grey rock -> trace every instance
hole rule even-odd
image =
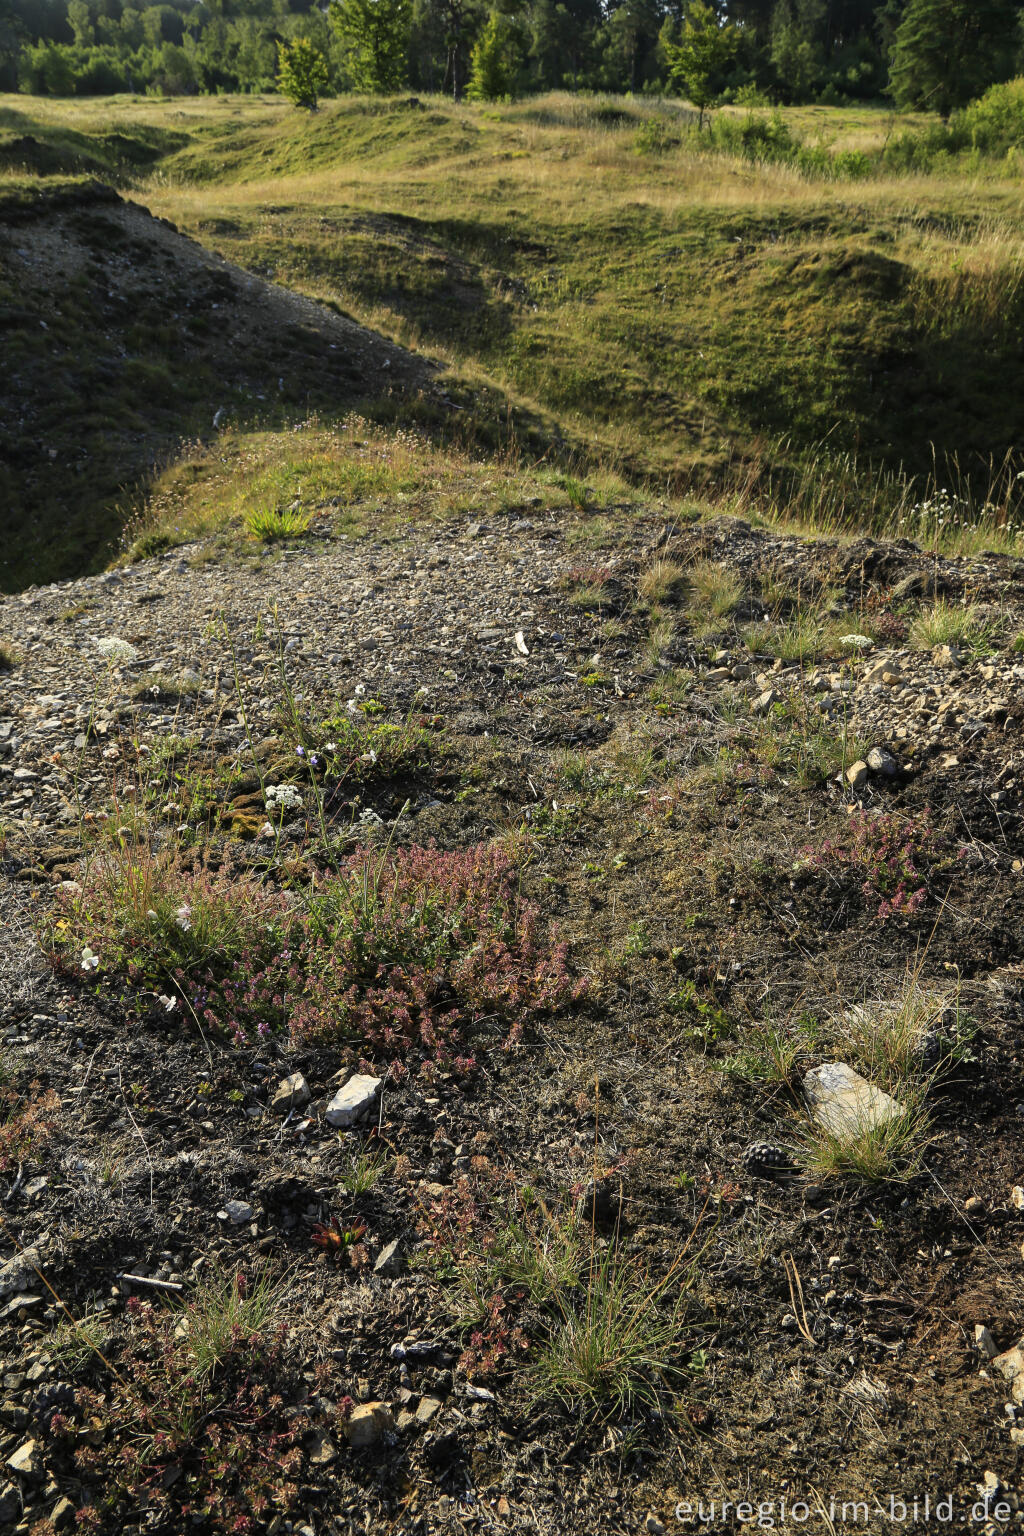
[[[387,1404],[377,1401],[355,1407],[343,1426],[350,1445],[354,1448],[365,1448],[378,1444],[385,1434],[394,1429],[394,1420],[391,1409]]]
[[[307,1103],[311,1096],[309,1087],[302,1073],[294,1073],[281,1080],[270,1102],[270,1107],[279,1112],[285,1112]]]
[[[338,1091],[327,1107],[325,1115],[328,1124],[341,1128],[351,1126],[368,1113],[375,1103],[381,1087],[382,1079],[362,1074],[356,1074]]]
[[[975,1345],[979,1354],[983,1359],[992,1360],[998,1355],[999,1351],[988,1328],[981,1324],[976,1324],[974,1331]]]
[[[374,1265],[374,1273],[387,1277],[393,1277],[400,1273],[404,1260],[402,1241],[400,1238],[392,1241],[381,1252]]]
[[[42,1253],[38,1246],[33,1245],[16,1254],[0,1268],[0,1298],[29,1290],[38,1280],[37,1270],[42,1264]]]
[[[829,1133],[840,1138],[849,1138],[892,1121],[903,1112],[902,1106],[890,1096],[870,1083],[846,1063],[829,1062],[811,1070],[803,1079],[804,1092],[813,1117]]]
[[[870,749],[866,759],[867,767],[874,773],[879,773],[887,777],[895,777],[900,772],[900,766],[898,761],[892,753],[883,747],[875,746]]]
[[[240,1225],[252,1221],[254,1214],[254,1210],[251,1204],[240,1200],[233,1199],[225,1202],[221,1215],[222,1219],[226,1219],[234,1225]]]
[[[21,1445],[6,1461],[6,1466],[18,1476],[24,1478],[32,1478],[40,1476],[43,1471],[43,1464],[38,1441],[30,1440]]]

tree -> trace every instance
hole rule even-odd
[[[734,54],[738,41],[736,29],[730,25],[721,25],[714,8],[703,0],[691,0],[684,18],[680,40],[677,44],[666,37],[663,42],[670,81],[681,89],[699,112],[699,131],[703,126],[704,116],[720,89],[719,78]]]
[[[1011,0],[910,0],[894,36],[890,60],[890,91],[899,107],[935,110],[945,119],[951,111],[983,93],[989,85],[1009,78],[1013,71],[1018,6]]]
[[[279,65],[277,81],[279,88],[295,105],[312,111],[316,110],[320,94],[326,89],[329,78],[327,64],[323,56],[307,38],[299,37],[290,43],[285,42],[279,43]]]
[[[412,18],[411,0],[330,0],[331,22],[342,44],[350,79],[355,89],[374,94],[386,94],[404,89],[408,76],[408,49]]]
[[[824,0],[779,0],[772,17],[770,57],[785,96],[792,100],[807,100],[823,83],[825,60],[822,33],[826,10]]]
[[[520,79],[525,57],[527,39],[522,25],[516,18],[494,11],[474,44],[471,56],[471,81],[467,94],[473,100],[496,100],[515,95]]]

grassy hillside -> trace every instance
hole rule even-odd
[[[551,97],[503,107],[344,99],[309,116],[274,98],[243,100],[58,102],[7,98],[0,116],[0,162],[29,171],[92,166],[233,263],[333,305],[410,349],[446,363],[463,403],[486,387],[491,418],[517,407],[549,423],[534,443],[566,441],[579,455],[673,491],[711,481],[750,485],[808,515],[872,526],[921,502],[928,478],[966,491],[974,509],[988,499],[994,472],[1016,448],[1018,397],[1024,376],[1018,340],[1024,315],[1021,185],[1002,166],[987,174],[891,175],[877,158],[897,126],[891,115],[863,110],[799,109],[785,117],[785,131],[805,148],[803,161],[766,159],[767,115],[753,136],[743,114],[721,119],[720,137],[698,136],[684,105]],[[996,483],[996,521],[1016,520],[1014,465]],[[909,493],[902,472],[919,478]]]

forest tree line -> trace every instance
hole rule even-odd
[[[318,94],[377,89],[510,96],[557,89],[694,95],[693,81],[699,76],[709,103],[873,102],[890,96],[900,106],[932,107],[944,113],[1023,70],[1021,4],[1011,0],[620,0],[330,0],[164,0],[0,0],[0,90],[45,94],[266,92],[279,88],[283,58],[300,42],[298,60],[315,59]]]

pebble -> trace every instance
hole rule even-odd
[[[884,747],[875,746],[868,752],[866,764],[872,773],[880,773],[888,777],[894,777],[900,772],[900,764],[894,755]]]
[[[344,1431],[351,1447],[359,1449],[372,1446],[378,1443],[387,1433],[395,1428],[394,1419],[390,1407],[383,1402],[375,1401],[355,1407],[344,1425]]]
[[[337,1092],[327,1107],[325,1117],[330,1126],[342,1128],[355,1124],[372,1109],[380,1090],[382,1079],[357,1073]]]
[[[400,1238],[392,1241],[381,1251],[374,1265],[374,1273],[387,1277],[393,1277],[400,1273],[404,1260],[402,1249],[402,1242]]]
[[[869,1082],[846,1063],[830,1062],[808,1071],[803,1080],[803,1089],[814,1119],[831,1134],[842,1137],[851,1137],[871,1128],[886,1124],[903,1112],[901,1105],[889,1095]]]
[[[6,1466],[18,1476],[26,1478],[41,1476],[43,1469],[42,1459],[38,1442],[34,1440],[29,1440],[21,1445],[6,1461]]]
[[[298,1072],[290,1075],[281,1080],[270,1102],[271,1109],[280,1112],[285,1112],[308,1102],[311,1096],[309,1087],[302,1073]]]
[[[254,1212],[253,1206],[247,1202],[235,1199],[224,1202],[224,1207],[217,1213],[220,1219],[229,1221],[234,1225],[241,1225],[253,1220]]]
[[[976,1324],[974,1329],[975,1345],[978,1352],[985,1360],[992,1360],[998,1355],[999,1351],[989,1330],[985,1325]]]

